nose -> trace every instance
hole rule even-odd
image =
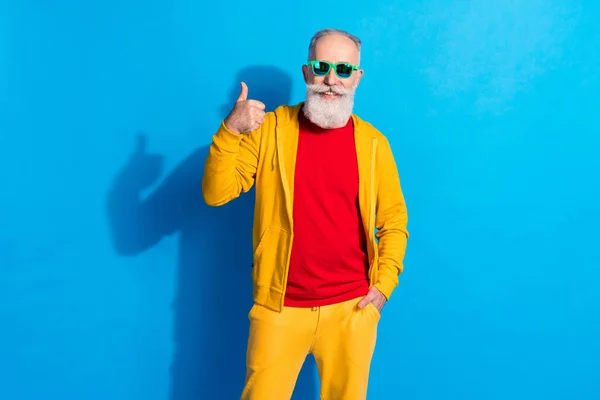
[[[339,80],[333,68],[331,68],[327,75],[325,77],[325,83],[331,86],[333,86],[339,83]]]

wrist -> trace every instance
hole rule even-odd
[[[239,135],[242,133],[233,127],[232,126],[229,120],[227,118],[223,121],[223,125],[226,130],[234,134]]]

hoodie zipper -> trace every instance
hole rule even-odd
[[[279,159],[279,171],[283,188],[287,214],[288,214],[288,219],[290,223],[290,244],[288,251],[285,268],[283,286],[282,288],[284,295],[281,296],[280,304],[281,310],[284,307],[285,295],[287,288],[287,282],[289,274],[289,267],[292,249],[292,245],[294,238],[293,215],[291,195],[289,191],[289,183],[287,180],[287,175],[283,165],[285,164]],[[279,148],[280,144],[278,138],[280,134],[279,128],[277,125],[275,131],[276,138],[275,153],[272,162],[272,169],[275,169],[275,161],[281,153]]]
[[[375,284],[376,279],[374,266],[377,262],[378,255],[377,254],[377,245],[375,239],[375,217],[376,207],[375,184],[375,173],[377,142],[376,136],[372,141],[370,160],[370,178],[369,187],[370,191],[369,196],[369,230],[371,242],[373,246],[373,258],[370,270],[370,277],[371,286]]]

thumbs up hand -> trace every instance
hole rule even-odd
[[[256,100],[248,100],[248,86],[243,82],[241,82],[241,91],[232,110],[229,115],[225,118],[224,122],[229,130],[237,134],[250,132],[259,128],[264,121],[265,113],[265,104]]]

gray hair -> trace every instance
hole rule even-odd
[[[309,58],[313,57],[316,45],[319,39],[325,36],[332,34],[338,34],[346,37],[352,40],[355,44],[360,54],[362,42],[358,37],[353,35],[346,31],[339,29],[331,28],[327,28],[319,31],[315,33],[311,39],[309,46],[308,53]]]

